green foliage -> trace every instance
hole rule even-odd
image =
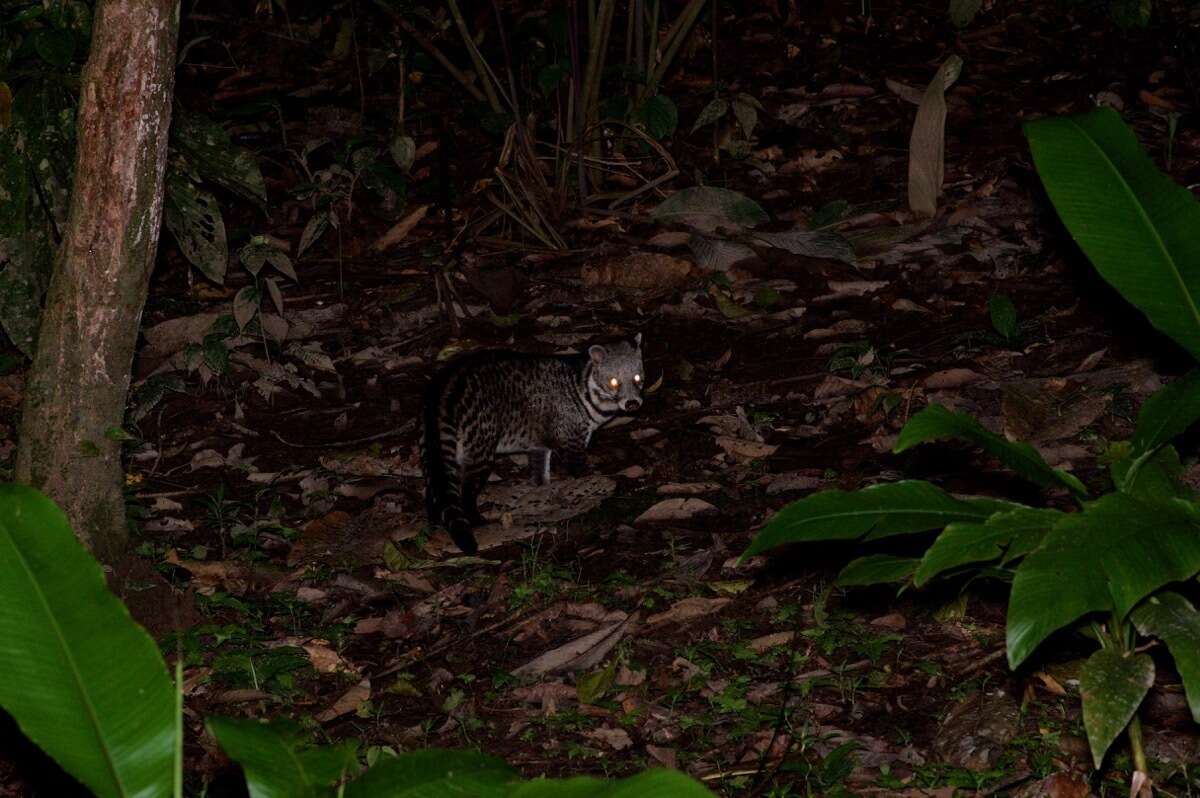
[[[1019,324],[1017,312],[1015,306],[1009,297],[998,294],[991,297],[988,302],[989,316],[994,329],[1000,335],[1007,341],[1012,341],[1016,339],[1019,333]]]
[[[175,694],[155,642],[133,622],[124,606],[107,588],[102,569],[77,542],[64,515],[48,498],[30,488],[10,484],[0,486],[0,603],[5,609],[0,615],[0,671],[0,705],[16,719],[23,732],[53,757],[68,772],[99,796],[164,795],[171,789],[176,730]]]
[[[1200,510],[1182,501],[1145,502],[1123,493],[1114,493],[1085,505],[1082,512],[1067,514],[1049,531],[1040,547],[1028,555],[1016,571],[1008,611],[1007,635],[1009,664],[1014,668],[1021,664],[1046,637],[1089,613],[1102,612],[1120,621],[1144,598],[1170,582],[1189,579],[1200,571]]]
[[[1124,653],[1113,648],[1103,648],[1093,653],[1082,669],[1080,683],[1084,723],[1095,767],[1099,769],[1105,752],[1130,722],[1154,681],[1155,667],[1152,659],[1146,654]]]
[[[877,485],[858,491],[823,491],[787,505],[768,522],[743,555],[743,559],[783,544],[832,540],[879,540],[887,537],[933,531],[955,522],[983,522],[999,509],[1010,509],[1014,506],[987,499],[961,500],[950,496],[928,482],[911,480]]]
[[[1024,125],[1037,170],[1051,200],[1070,233],[1104,279],[1148,317],[1152,324],[1194,355],[1200,359],[1200,238],[1194,232],[1200,228],[1200,205],[1189,191],[1158,171],[1114,110],[1100,107],[1083,114],[1039,120]]]
[[[0,634],[6,642],[0,649],[0,706],[14,717],[22,731],[97,795],[154,797],[181,793],[182,696],[171,684],[156,644],[130,617],[124,605],[108,590],[101,568],[78,543],[63,512],[46,497],[29,487],[0,484],[0,579]],[[687,776],[671,771],[648,771],[618,782],[591,778],[523,781],[504,761],[474,752],[425,750],[382,759],[360,776],[356,741],[316,747],[292,724],[216,717],[207,726],[229,756],[243,767],[252,798],[315,798],[343,794],[349,798],[429,798],[446,795],[600,798],[647,796],[690,798],[711,794]]]
[[[951,498],[927,483],[901,482],[853,492],[820,492],[783,508],[754,539],[746,554],[793,542],[856,539],[869,541],[893,534],[940,531],[919,561],[872,553],[849,564],[838,579],[845,585],[911,580],[918,587],[941,575],[1012,576],[1007,619],[1007,653],[1010,667],[1018,667],[1052,634],[1086,620],[1106,619],[1092,628],[1102,647],[1087,660],[1081,684],[1085,726],[1096,767],[1119,734],[1130,726],[1155,677],[1153,660],[1138,652],[1138,635],[1161,639],[1176,661],[1194,718],[1200,719],[1200,613],[1168,586],[1200,575],[1200,504],[1180,481],[1183,466],[1170,442],[1200,419],[1200,373],[1199,369],[1175,381],[1146,401],[1138,416],[1132,441],[1112,444],[1108,456],[1115,490],[1093,501],[1078,478],[1049,466],[1032,446],[998,437],[969,416],[933,404],[912,417],[898,435],[895,452],[953,437],[974,444],[1029,481],[1046,489],[1065,488],[1080,505],[1078,513],[1011,506],[989,510],[977,500]],[[1038,171],[1067,228],[1102,275],[1159,328],[1196,356],[1200,353],[1200,206],[1188,192],[1158,172],[1115,113],[1101,108],[1083,115],[1027,123],[1026,128]],[[993,297],[988,306],[995,330],[1010,340],[1018,330],[1015,309],[1007,298]],[[1130,728],[1136,767],[1145,767],[1140,735]]]
[[[332,787],[347,776],[357,771],[356,746],[354,742],[325,747],[313,747],[298,728],[282,723],[267,724],[255,720],[214,717],[207,720],[207,728],[231,759],[242,766],[251,798],[313,798],[333,794]]]
[[[989,431],[968,415],[952,411],[940,405],[930,405],[912,417],[899,434],[894,451],[901,453],[920,443],[956,438],[975,444],[1023,477],[1042,487],[1064,487],[1077,496],[1087,496],[1086,489],[1076,477],[1060,470],[1051,468],[1033,447],[1025,443],[1011,442]]]

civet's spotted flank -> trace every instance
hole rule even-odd
[[[436,374],[426,388],[423,403],[422,461],[426,480],[426,503],[430,524],[445,528],[462,552],[473,555],[478,547],[471,528],[484,523],[476,507],[479,494],[487,480],[496,454],[528,453],[533,483],[549,482],[551,454],[557,452],[573,475],[581,474],[586,465],[585,451],[595,430],[620,413],[639,409],[645,380],[641,348],[641,334],[608,345],[594,345],[579,355],[545,356],[502,350],[489,350],[468,354],[452,362]]]

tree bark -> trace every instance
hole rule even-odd
[[[67,227],[48,291],[33,362],[27,376],[15,470],[16,479],[44,491],[66,511],[81,542],[102,560],[111,559],[127,542],[120,443],[111,432],[123,422],[133,356],[159,236],[179,18],[179,0],[99,0],[96,5],[90,54],[83,71],[78,121],[77,164]]]

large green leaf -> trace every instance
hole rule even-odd
[[[351,742],[329,747],[313,747],[305,740],[299,730],[290,725],[264,723],[256,720],[213,717],[207,720],[207,727],[229,757],[242,766],[251,798],[315,798],[334,795],[333,785],[346,776],[357,772],[358,766],[355,755],[356,743]]]
[[[1088,494],[1082,483],[1071,474],[1050,467],[1033,447],[1025,443],[1011,442],[987,430],[971,416],[950,410],[942,405],[932,404],[910,418],[899,434],[894,449],[897,454],[918,444],[951,438],[957,438],[973,443],[1025,478],[1042,487],[1064,487],[1078,497],[1084,497]]]
[[[518,774],[501,759],[470,751],[428,749],[401,754],[397,757],[381,761],[361,777],[347,785],[344,798],[443,798],[451,796],[471,796],[475,798],[501,798],[507,795],[518,778]]]
[[[1003,557],[1005,562],[1010,562],[1033,550],[1039,545],[1050,528],[1062,518],[1062,513],[1049,509],[1019,508],[1008,512],[996,513],[982,523],[956,523],[948,525],[925,553],[914,575],[914,584],[919,588],[941,573],[969,564],[992,561]]]
[[[837,576],[837,586],[844,587],[867,586],[881,584],[903,583],[908,581],[920,563],[920,559],[884,554],[872,554],[853,560],[845,566]]]
[[[59,762],[62,767],[99,796],[166,796],[172,788],[176,696],[158,649],[149,635],[132,621],[125,606],[108,590],[100,567],[75,539],[66,516],[46,497],[29,487],[0,484],[0,662],[0,705],[14,717],[24,733]]]
[[[699,783],[679,772],[667,770],[649,770],[634,776],[614,782],[588,777],[580,777],[563,780],[535,780],[517,786],[508,794],[508,798],[713,798],[713,793]]]
[[[1155,670],[1153,660],[1146,654],[1125,654],[1110,648],[1097,650],[1087,661],[1081,672],[1081,693],[1084,723],[1095,767],[1099,769],[1105,753],[1111,744],[1125,728],[1134,715],[1154,681]]]
[[[984,520],[994,512],[1013,509],[1012,505],[986,499],[961,500],[950,496],[928,482],[913,480],[876,485],[855,492],[823,491],[787,505],[771,518],[744,554],[745,558],[774,547],[790,543],[865,538],[869,540],[934,530],[955,522]]]
[[[1014,669],[1049,635],[1091,612],[1106,611],[1123,618],[1142,599],[1170,582],[1187,580],[1200,571],[1200,528],[1194,508],[1182,501],[1147,502],[1123,493],[1113,493],[1087,505],[1082,512],[1066,515],[1049,531],[1041,548],[1026,557],[1016,571],[1009,603],[1007,625],[1008,661]]]
[[[1083,114],[1027,122],[1024,127],[1038,172],[1050,198],[1068,230],[1103,278],[1150,319],[1152,324],[1200,359],[1200,235],[1200,206],[1190,192],[1159,172],[1115,110],[1098,108]]]
[[[176,107],[171,132],[171,144],[185,157],[189,167],[205,180],[214,182],[254,203],[265,211],[267,196],[264,181],[255,155],[248,150],[236,145],[221,125],[207,117]]]
[[[712,232],[721,227],[733,229],[752,228],[767,221],[770,217],[756,202],[732,190],[708,186],[700,186],[681,190],[671,195],[651,211],[652,218],[661,223],[679,223],[707,232]]]
[[[1134,457],[1154,451],[1184,432],[1200,418],[1200,369],[1196,369],[1172,382],[1157,392],[1144,403],[1138,415],[1132,444]]]
[[[1193,493],[1182,481],[1183,467],[1176,449],[1169,444],[1160,448],[1146,452],[1139,458],[1126,457],[1114,461],[1111,466],[1112,481],[1120,490],[1143,500],[1156,501],[1178,498],[1191,500]]]
[[[185,258],[214,283],[223,284],[229,257],[226,232],[219,204],[211,193],[195,185],[187,175],[174,167],[166,172],[163,222],[174,236]]]
[[[1165,643],[1173,658],[1182,680],[1193,719],[1200,723],[1200,614],[1188,600],[1179,594],[1171,591],[1162,591],[1147,599],[1132,612],[1130,617],[1142,635],[1156,637]]]

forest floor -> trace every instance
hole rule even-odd
[[[1127,438],[1139,403],[1189,362],[1103,283],[1063,233],[1042,191],[1019,126],[1023,120],[1118,101],[1150,155],[1166,167],[1169,108],[1196,113],[1195,57],[1176,48],[1167,26],[1144,32],[1089,27],[1052,4],[1006,3],[956,33],[941,7],[874,7],[874,17],[818,9],[789,24],[767,11],[719,20],[717,79],[763,104],[749,159],[714,158],[712,128],[688,133],[714,87],[710,30],[662,88],[679,105],[679,131],[665,144],[681,176],[610,213],[569,214],[554,221],[569,246],[561,251],[462,232],[486,211],[483,194],[501,145],[458,111],[456,89],[431,68],[408,112],[419,154],[402,200],[378,204],[359,186],[342,220],[294,263],[299,280],[282,294],[290,331],[285,347],[234,337],[197,357],[194,347],[252,277],[235,267],[219,289],[191,274],[166,233],[135,376],[138,416],[128,469],[137,554],[113,578],[136,617],[185,665],[189,772],[220,783],[231,767],[202,729],[205,715],[289,716],[324,739],[360,739],[368,754],[419,747],[480,747],[531,774],[628,773],[651,765],[683,769],[722,795],[1118,795],[1127,793],[1128,752],[1119,744],[1102,775],[1091,774],[1078,703],[1078,648],[1066,637],[1017,674],[1004,663],[1004,590],[983,582],[915,591],[835,589],[831,580],[854,546],[796,547],[737,562],[769,514],[814,491],[918,477],[964,492],[1059,505],[972,450],[948,444],[891,455],[896,432],[913,412],[934,401],[972,413],[991,429],[1035,444],[1049,462],[1099,486],[1107,441]],[[480,555],[467,559],[425,528],[417,450],[418,393],[441,357],[476,344],[552,352],[635,330],[643,333],[650,393],[641,412],[595,435],[589,455],[593,475],[533,489],[507,460],[484,496]],[[295,249],[313,209],[296,152],[325,137],[336,151],[361,132],[395,127],[396,92],[332,53],[337,19],[311,38],[281,35],[282,21],[213,15],[185,19],[180,46],[201,35],[179,76],[181,104],[220,117],[281,95],[273,113],[229,129],[261,158],[272,210],[226,218],[239,235],[264,234]],[[670,191],[699,183],[733,188],[762,204],[775,231],[801,224],[876,236],[852,264],[762,250],[713,277],[694,267],[687,234],[648,215]],[[919,224],[905,213],[908,141],[914,110],[885,81],[923,87],[950,53],[964,58],[963,76],[948,94],[945,191],[937,218]],[[1194,793],[1200,740],[1171,671],[1162,668],[1144,721],[1157,784],[1178,795]],[[1171,144],[1170,175],[1184,186],[1200,183],[1200,132],[1182,123]],[[1013,300],[1020,330],[1006,339],[994,330],[987,303],[998,294]],[[442,270],[468,310],[453,328],[437,297]],[[453,218],[440,218],[439,147],[455,190]],[[0,386],[7,417],[15,411],[21,377],[9,374]],[[381,252],[371,246],[403,219],[416,222]],[[0,773],[11,786],[26,778],[12,761]],[[171,391],[155,380],[179,365]]]

